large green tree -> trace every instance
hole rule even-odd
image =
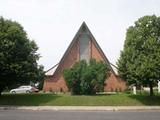
[[[108,76],[107,77],[109,69],[108,65],[102,62],[98,62],[94,59],[91,59],[89,63],[88,63],[84,60],[78,61],[80,62],[75,63],[73,67],[69,69],[64,70],[64,77],[69,88],[72,94],[85,94],[89,95],[92,94],[96,94],[96,92],[98,92],[103,91],[104,83],[104,82]]]
[[[145,16],[137,20],[134,25],[129,27],[126,34],[126,38],[123,51],[121,51],[121,55],[119,59],[117,64],[118,66],[118,71],[121,77],[125,80],[130,84],[134,83],[138,85],[141,84],[143,85],[146,84],[150,87],[150,95],[153,95],[153,86],[155,82],[159,79],[160,79],[160,17],[156,17],[155,15],[151,16]]]
[[[37,54],[38,47],[37,46],[35,42],[28,39],[27,35],[23,28],[19,23],[9,20],[3,19],[5,18],[0,17],[0,93],[6,88],[17,84],[21,85],[22,84],[28,84],[32,81],[33,82],[44,79],[43,78],[44,73],[43,70],[43,66],[39,66],[37,63],[37,61],[39,58],[39,54]]]

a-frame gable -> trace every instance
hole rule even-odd
[[[53,74],[59,69],[59,65],[63,63],[66,57],[69,53],[71,50],[71,49],[76,42],[78,41],[78,37],[85,32],[87,34],[91,37],[91,39],[99,52],[103,58],[105,63],[109,65],[110,69],[114,75],[115,73],[112,68],[109,61],[103,52],[96,40],[90,31],[88,27],[85,22],[83,22],[76,34],[68,47],[62,58],[59,63],[59,64],[56,69],[54,73]]]
[[[115,91],[116,89],[123,90],[125,89],[125,82],[124,82],[117,77],[114,71],[111,66],[111,65],[113,66],[115,65],[111,64],[105,55],[94,37],[87,26],[85,22],[83,22],[78,31],[69,45],[66,51],[58,64],[53,67],[47,71],[46,72],[46,77],[44,83],[43,90],[46,91],[51,91],[58,92],[56,91],[63,92],[61,91],[67,92],[68,90],[68,88],[65,80],[63,76],[63,73],[64,69],[70,68],[73,65],[78,61],[82,59],[84,59],[88,62],[91,58],[97,59],[95,60],[99,61],[103,60],[102,61],[109,65],[111,74],[109,76],[105,81],[104,87],[104,91]]]

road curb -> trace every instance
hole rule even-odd
[[[0,110],[49,110],[58,111],[63,110],[67,111],[65,110],[72,111],[160,111],[160,106],[0,106]]]

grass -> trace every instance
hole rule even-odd
[[[122,94],[108,95],[104,95],[86,96],[73,96],[66,94],[59,95],[51,94],[46,94],[40,93],[38,94],[4,94],[1,96],[0,97],[0,105],[15,105],[22,106],[20,105],[27,106],[135,106],[154,105],[160,105],[160,96],[158,95],[151,97],[147,95],[133,95],[124,93]]]

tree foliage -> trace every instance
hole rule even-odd
[[[105,81],[108,74],[109,69],[108,65],[107,65],[102,62],[96,62],[96,60],[95,59],[91,59],[89,63],[88,63],[84,60],[78,62],[74,64],[72,68],[64,70],[64,77],[69,88],[72,94],[96,94],[96,92],[98,92],[103,91],[104,81]]]
[[[151,16],[145,16],[141,18],[136,21],[134,26],[130,26],[127,31],[126,36],[126,38],[123,51],[121,51],[121,55],[119,59],[117,64],[119,69],[118,70],[120,76],[130,84],[134,83],[139,84],[145,84],[149,85],[150,89],[150,95],[153,95],[153,85],[159,78],[160,80],[160,17],[156,17],[155,15]]]
[[[43,66],[39,66],[37,63],[37,61],[39,58],[39,54],[37,54],[38,47],[34,41],[30,41],[27,37],[27,35],[23,28],[19,23],[4,19],[5,18],[0,17],[0,93],[3,92],[1,91],[7,87],[10,87],[16,84],[28,84],[31,82],[29,81],[35,82],[38,80],[42,80],[43,78],[44,73],[43,70]]]

